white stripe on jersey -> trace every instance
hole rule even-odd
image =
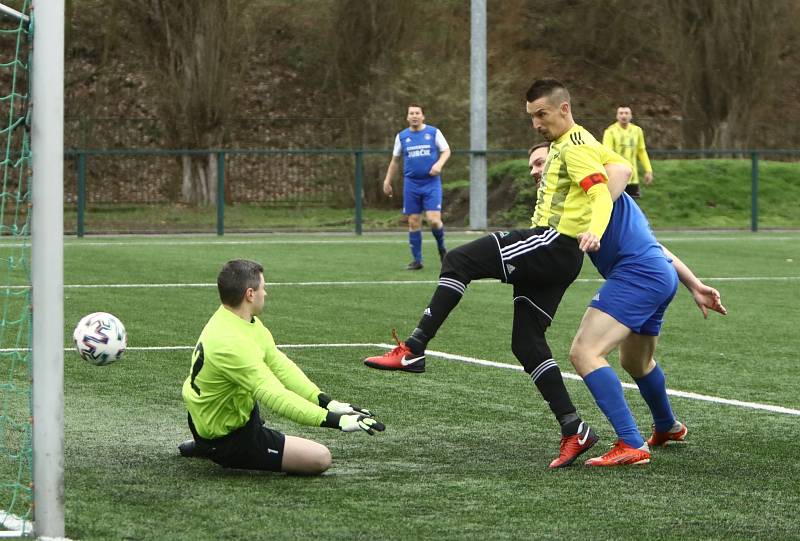
[[[550,245],[559,235],[558,231],[554,229],[549,229],[539,235],[535,235],[523,240],[509,245],[501,249],[501,257],[504,262],[534,250],[540,247]]]

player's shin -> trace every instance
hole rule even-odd
[[[456,279],[442,276],[439,281],[439,285],[434,293],[419,322],[417,327],[404,343],[416,354],[423,354],[429,341],[434,338],[438,330],[452,311],[460,301],[467,286],[466,284]]]
[[[667,393],[666,387],[665,376],[659,365],[655,363],[655,367],[647,374],[638,378],[634,378],[642,396],[650,409],[656,431],[664,432],[670,430],[674,423],[675,419]]]
[[[584,376],[584,380],[598,405],[612,425],[619,439],[623,441],[632,448],[639,448],[644,444],[644,440],[639,431],[634,418],[625,400],[621,383],[613,369],[609,366],[603,366]]]

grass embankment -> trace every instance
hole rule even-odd
[[[698,160],[658,160],[653,162],[655,177],[653,185],[644,186],[640,204],[655,228],[749,228],[751,221],[751,194],[752,176],[750,160],[718,159]],[[800,227],[800,215],[797,202],[800,196],[800,163],[760,161],[758,201],[759,227]],[[490,221],[503,225],[523,225],[527,223],[535,196],[525,160],[508,160],[489,168],[489,195]],[[466,181],[455,181],[446,185],[447,193],[454,197],[468,189]],[[493,198],[491,194],[501,194]]]

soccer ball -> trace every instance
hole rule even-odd
[[[127,339],[126,331],[121,321],[113,315],[105,312],[95,312],[83,317],[77,325],[73,333],[73,337],[77,351],[82,358],[91,364],[99,366],[106,365],[119,360],[126,349]]]

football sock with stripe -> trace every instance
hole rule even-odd
[[[409,244],[413,259],[416,261],[422,261],[422,233],[420,229],[415,231],[409,231]]]
[[[440,250],[445,249],[444,238],[444,227],[437,229],[431,227],[431,231],[436,241],[437,246]]]
[[[611,423],[618,437],[631,447],[638,448],[644,445],[644,440],[639,431],[632,414],[625,400],[621,383],[618,377],[612,368],[608,366],[604,366],[593,371],[583,378],[597,404]]]
[[[666,384],[665,375],[657,363],[654,369],[646,375],[640,378],[634,378],[642,396],[649,407],[652,415],[656,431],[663,432],[670,430],[675,422],[675,419],[666,390]]]
[[[457,280],[446,277],[440,277],[439,285],[435,291],[419,322],[417,327],[412,334],[404,343],[416,354],[423,354],[429,341],[434,338],[438,330],[452,311],[460,301],[466,288],[465,284]]]
[[[559,368],[553,359],[548,359],[537,366],[530,375],[531,379],[557,419],[560,425],[562,436],[569,436],[575,434],[581,421],[567,391]]]

